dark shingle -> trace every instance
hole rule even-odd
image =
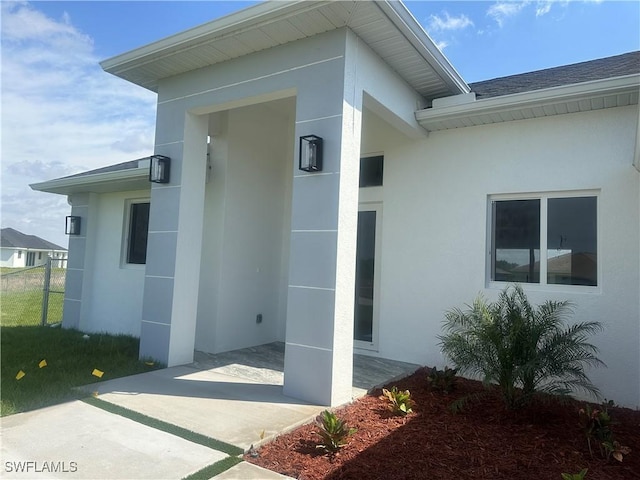
[[[471,90],[476,93],[477,98],[487,98],[531,91],[558,86],[567,85],[640,73],[640,50],[620,55],[584,62],[489,80],[470,84]]]
[[[0,247],[19,248],[45,250],[68,250],[65,248],[54,244],[34,235],[27,235],[12,228],[2,228],[0,232]]]

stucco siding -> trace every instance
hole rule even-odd
[[[17,267],[18,265],[17,253],[17,249],[7,248],[2,248],[0,251],[0,266],[5,267]],[[22,258],[19,260],[23,260]]]
[[[235,109],[226,113],[220,121],[225,124],[213,137],[212,152],[213,158],[212,181],[207,185],[203,250],[196,348],[206,351],[217,352],[283,340],[287,283],[282,274],[282,257],[289,254],[284,245],[288,232],[288,219],[284,213],[289,210],[292,154],[292,120],[294,99],[286,101],[287,108],[272,109],[269,103]],[[257,314],[262,314],[262,323],[255,322]]]
[[[145,269],[144,265],[127,265],[122,248],[126,248],[126,236],[128,228],[126,224],[128,201],[149,199],[149,191],[135,191],[104,194],[96,196],[95,205],[96,216],[92,219],[95,223],[95,236],[91,241],[91,248],[95,252],[93,268],[84,274],[90,276],[90,293],[82,299],[88,315],[83,319],[83,330],[91,332],[102,332],[130,334],[136,336],[140,336],[140,323]]]
[[[380,339],[379,355],[429,365],[444,364],[438,345],[444,311],[468,303],[479,293],[493,300],[501,289],[487,281],[488,196],[498,194],[580,191],[595,191],[598,195],[598,240],[600,285],[590,289],[570,287],[526,285],[525,290],[535,304],[548,299],[569,300],[575,304],[574,321],[601,321],[606,330],[592,340],[601,348],[600,356],[611,368],[595,370],[589,373],[606,397],[630,406],[640,405],[640,332],[638,250],[640,213],[638,207],[639,177],[632,164],[637,106],[432,133],[426,140],[391,146],[385,152],[384,207]]]

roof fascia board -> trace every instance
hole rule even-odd
[[[135,180],[144,178],[149,175],[149,171],[148,166],[144,167],[139,167],[135,169],[131,169],[87,175],[60,178],[38,183],[30,184],[30,186],[33,190],[52,193],[64,193],[64,190],[80,186],[85,186],[89,187],[93,185],[111,182],[116,182],[124,180]]]
[[[437,108],[428,108],[416,112],[416,119],[426,128],[425,123],[438,121],[438,122],[475,115],[483,115],[562,102],[581,100],[606,95],[629,92],[638,89],[640,82],[640,74],[635,74],[609,79],[604,79],[514,94],[477,100],[473,102]]]
[[[190,48],[211,38],[223,38],[228,35],[232,35],[271,23],[277,19],[289,17],[303,11],[314,9],[329,2],[311,2],[307,0],[296,0],[293,2],[267,1],[178,33],[100,62],[101,67],[108,72],[114,74],[124,71],[134,66],[140,66]]]
[[[375,2],[381,10],[431,66],[435,69],[443,80],[455,91],[462,93],[467,93],[471,90],[469,86],[437,47],[426,31],[402,2],[397,0],[385,0]]]

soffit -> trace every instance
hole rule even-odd
[[[148,166],[140,168],[90,174],[81,174],[73,176],[60,178],[44,182],[29,185],[33,190],[64,195],[87,192],[94,193],[107,193],[125,191],[150,190],[150,184],[148,179],[149,171]]]
[[[519,120],[545,117],[564,114],[590,111],[639,104],[640,75],[629,75],[623,77],[613,78],[557,87],[478,100],[445,107],[424,109],[416,112],[416,118],[422,127],[429,131],[438,131]]]
[[[295,1],[291,2],[266,2],[104,61],[100,65],[108,72],[153,91],[157,91],[158,83],[161,79],[170,77],[336,29],[349,27],[417,91],[427,99],[467,92],[467,85],[402,3],[394,0],[374,1]]]

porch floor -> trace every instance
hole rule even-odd
[[[258,445],[280,434],[310,421],[326,408],[284,396],[282,392],[284,356],[284,343],[273,343],[214,355],[196,351],[194,363],[112,380],[89,386],[92,392],[97,392],[100,399],[234,445],[246,450],[252,445]],[[364,395],[371,389],[416,371],[418,365],[354,354],[353,398]]]
[[[266,384],[283,385],[284,372],[284,355],[285,345],[281,341],[268,344],[216,354],[212,354],[196,351],[193,365],[199,368],[208,370],[213,369],[221,373]],[[354,354],[353,375],[353,398],[357,398],[376,388],[381,386],[397,378],[401,378],[414,372],[420,366],[413,364],[359,354]]]

